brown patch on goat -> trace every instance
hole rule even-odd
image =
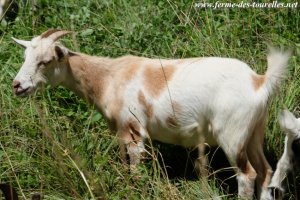
[[[167,65],[165,66],[160,67],[154,66],[147,66],[144,72],[144,83],[145,87],[149,93],[153,98],[157,98],[161,93],[167,86],[167,82],[171,80],[172,76],[173,75],[175,71],[175,67],[171,65]]]
[[[98,58],[90,56],[82,55],[75,55],[68,58],[69,66],[75,82],[75,84],[68,86],[70,87],[81,96],[82,96],[89,102],[93,104],[97,104],[100,99],[102,98],[106,88],[106,84],[107,80],[103,77],[108,77],[108,71],[103,67],[98,67],[104,62],[102,58]],[[68,80],[65,81],[68,82]]]
[[[124,69],[122,76],[125,80],[126,81],[132,80],[135,76],[139,68],[139,65],[135,64],[133,64],[129,65],[126,69]]]
[[[138,96],[138,100],[140,104],[144,107],[146,116],[149,118],[151,118],[153,115],[153,106],[147,101],[143,92],[141,91],[139,91]]]
[[[263,75],[252,75],[252,83],[255,90],[257,90],[264,84],[265,80],[265,76]]]
[[[124,56],[112,60],[111,64],[110,62],[111,67],[112,67],[118,70],[118,71],[116,74],[116,76],[120,76],[119,79],[121,80],[128,81],[132,79],[136,74],[136,73],[140,67],[141,66],[143,65],[144,59],[145,58],[133,56]]]

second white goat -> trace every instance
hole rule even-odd
[[[285,191],[283,184],[288,174],[292,171],[295,164],[300,165],[300,118],[296,118],[292,113],[287,110],[284,110],[279,117],[281,129],[286,133],[284,151],[280,159],[277,164],[275,172],[271,180],[270,186],[270,191],[272,194],[272,199],[281,199]]]

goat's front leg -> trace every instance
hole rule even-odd
[[[141,161],[145,152],[145,148],[143,139],[140,134],[138,128],[133,126],[128,126],[128,128],[124,129],[123,130],[118,132],[119,141],[120,149],[120,153],[121,159],[123,163],[127,163],[127,155],[129,156],[130,170],[135,170],[137,166]]]
[[[145,152],[144,142],[141,140],[137,141],[135,141],[130,143],[126,145],[127,149],[127,152],[129,156],[130,162],[130,169],[132,170],[136,169],[136,166],[140,163],[143,158],[143,156]]]

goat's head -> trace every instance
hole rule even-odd
[[[13,82],[13,89],[16,95],[21,97],[25,97],[33,92],[43,83],[49,83],[52,85],[57,85],[63,81],[66,71],[66,69],[62,67],[60,63],[64,61],[64,59],[68,53],[68,49],[62,46],[58,41],[58,39],[67,34],[71,32],[66,31],[51,29],[36,37],[29,41],[21,40],[13,38],[14,41],[20,45],[25,48],[25,60],[21,68],[18,73]]]
[[[300,122],[300,118],[296,118],[292,113],[287,110],[283,110],[280,116],[280,125],[282,130],[284,130],[287,135],[287,139],[290,141],[291,145],[291,149],[293,153],[293,156],[298,165],[300,164]]]

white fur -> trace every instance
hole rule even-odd
[[[259,77],[247,64],[236,59],[214,57],[177,60],[168,60],[141,58],[129,56],[115,59],[90,57],[79,54],[87,62],[99,64],[93,70],[92,65],[85,66],[96,72],[100,69],[104,69],[110,75],[98,74],[99,80],[92,82],[90,87],[94,87],[102,81],[106,82],[106,89],[101,98],[91,99],[98,110],[102,112],[109,121],[115,119],[117,123],[117,133],[120,138],[121,151],[127,147],[132,165],[139,162],[139,155],[144,147],[143,141],[149,138],[155,140],[187,147],[197,147],[201,141],[201,136],[205,135],[205,141],[211,145],[219,145],[224,151],[231,163],[237,169],[240,197],[252,199],[255,177],[259,178],[258,185],[263,192],[267,189],[269,173],[271,169],[264,156],[263,149],[264,123],[267,116],[267,103],[271,96],[279,86],[287,67],[288,54],[272,51],[268,58],[268,67],[263,84],[255,86],[253,77]],[[30,92],[24,92],[24,96],[30,94],[42,81],[51,80],[53,85],[61,84],[73,90],[82,96],[86,93],[77,85],[89,77],[79,77],[80,81],[74,82],[74,73],[68,73],[74,66],[69,66],[65,63],[59,63],[54,60],[50,65],[58,71],[45,73],[51,67],[45,67],[44,71],[37,69],[37,62],[53,57],[53,46],[57,45],[50,39],[37,37],[32,40],[37,44],[15,41],[26,47],[26,56],[24,64],[15,78],[15,82],[20,82],[20,88],[16,88],[16,92],[25,88],[30,88]],[[146,86],[144,73],[148,66],[159,71],[167,66],[173,66],[175,71],[171,79],[167,80],[167,86],[157,98],[152,97]],[[123,82],[121,71],[138,62],[140,68],[128,82]],[[133,131],[129,129],[128,134],[124,136],[125,124],[132,120],[137,126],[141,140],[130,139]],[[153,106],[153,116],[149,118],[145,113],[145,109],[138,99],[138,95],[141,90],[145,96],[145,100]],[[167,118],[175,115],[177,126],[171,128],[167,123]],[[118,111],[118,116],[113,109],[118,99],[123,101],[122,106]],[[180,112],[174,112],[174,103],[179,104]],[[252,158],[257,163],[250,163],[248,157]],[[65,47],[61,47],[66,52],[70,52]]]
[[[292,150],[292,142],[296,139],[300,137],[300,118],[297,119],[294,115],[287,110],[284,110],[279,117],[281,129],[286,133],[284,151],[280,159],[277,164],[276,170],[271,180],[269,187],[273,187],[279,189],[283,194],[284,192],[283,182],[288,174],[292,169],[293,165],[292,161],[294,154]],[[273,197],[268,198],[273,200]]]

